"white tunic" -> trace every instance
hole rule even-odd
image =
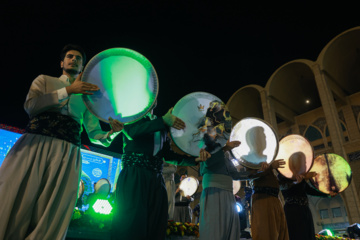
[[[0,214],[1,218],[0,231],[0,239],[16,240],[27,239],[64,239],[69,225],[77,197],[77,192],[81,169],[81,155],[79,147],[69,142],[52,137],[29,133],[25,133],[18,140],[9,152],[0,168]],[[110,145],[112,137],[108,139],[108,133],[101,130],[98,119],[89,112],[84,104],[80,95],[74,95],[68,96],[65,87],[70,85],[68,78],[64,75],[58,78],[40,75],[32,83],[24,105],[26,111],[30,117],[34,116],[45,111],[59,112],[70,116],[84,126],[92,143],[102,144],[106,146]]]

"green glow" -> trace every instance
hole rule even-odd
[[[85,67],[83,75],[83,81],[95,84],[99,86],[100,90],[92,95],[83,95],[83,100],[90,111],[101,120],[107,122],[109,117],[116,119],[126,124],[140,119],[146,115],[155,102],[158,94],[158,80],[156,72],[149,60],[139,53],[130,49],[124,48],[112,48],[99,53],[93,57]]]
[[[327,235],[328,236],[333,236],[333,233],[328,229],[326,229]]]
[[[107,215],[111,213],[112,209],[112,207],[108,201],[108,200],[101,199],[97,199],[95,203],[94,203],[92,207],[96,213],[104,214]]]
[[[133,116],[147,108],[151,99],[151,92],[147,85],[150,76],[142,64],[131,58],[124,56],[112,56],[103,60],[100,67],[105,88],[110,90],[108,93],[112,105],[115,106],[115,114],[122,113],[122,117]],[[122,101],[125,99],[128,99],[132,101]],[[125,80],[120,81],[120,79],[127,79]]]

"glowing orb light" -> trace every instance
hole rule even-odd
[[[242,212],[243,210],[243,208],[241,204],[237,202],[236,205],[236,209],[238,213]]]
[[[96,213],[103,214],[107,215],[111,213],[112,209],[113,209],[111,205],[108,201],[108,200],[101,199],[97,199],[93,205],[92,207]]]

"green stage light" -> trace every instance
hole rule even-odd
[[[113,208],[112,207],[108,200],[101,199],[97,199],[93,205],[92,207],[96,213],[107,215],[110,214]]]

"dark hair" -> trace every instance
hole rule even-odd
[[[63,61],[67,52],[71,50],[75,50],[80,52],[82,56],[82,62],[84,67],[86,60],[86,55],[84,50],[81,46],[73,44],[68,44],[66,45],[65,45],[61,52],[60,56],[61,60],[62,61]]]

